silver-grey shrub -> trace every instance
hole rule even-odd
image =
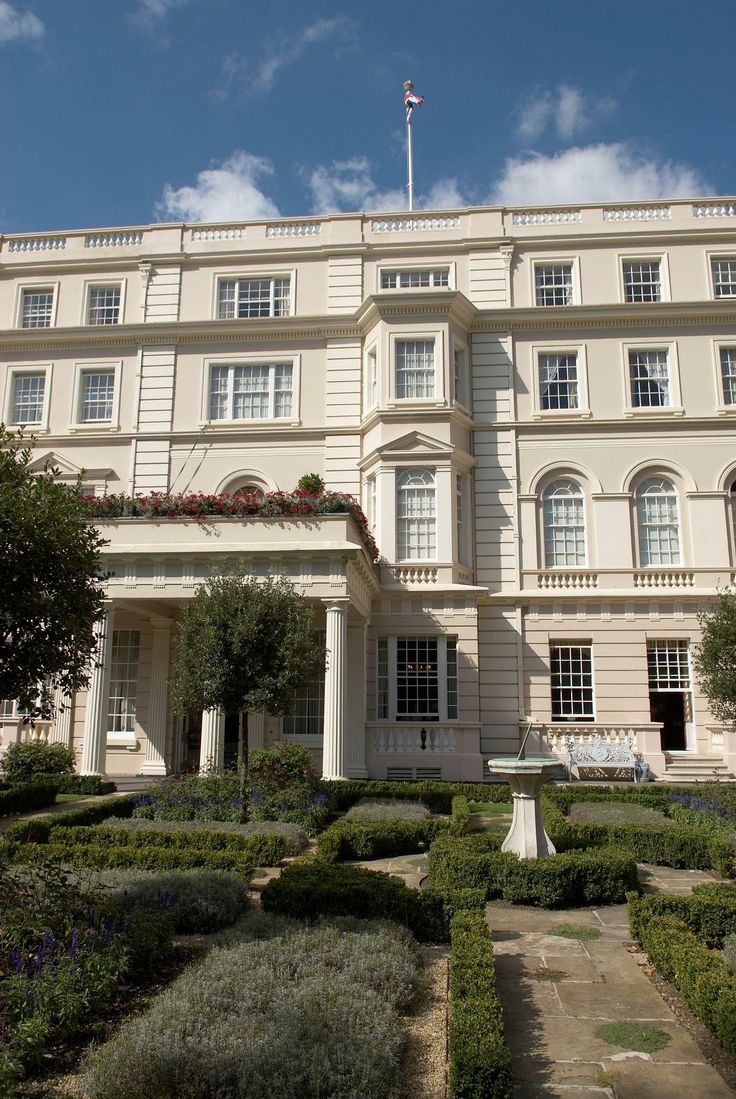
[[[220,871],[194,870],[169,872],[113,870],[102,872],[96,880],[105,888],[108,901],[127,910],[163,908],[173,914],[175,931],[181,933],[207,932],[231,925],[242,915],[248,906],[247,887],[242,878]]]
[[[723,945],[723,958],[725,962],[732,971],[736,974],[736,933],[731,933],[724,938]]]
[[[133,817],[129,818],[109,817],[99,823],[96,827],[135,831],[193,832],[202,831],[238,834],[245,837],[257,834],[283,836],[286,844],[286,856],[298,855],[309,844],[308,836],[298,825],[279,821],[254,821],[243,824],[227,821],[187,821],[153,820]]]
[[[405,934],[395,927],[368,924],[360,930],[353,929],[326,925],[266,941],[256,941],[214,950],[160,995],[146,1014],[132,1021],[89,1056],[82,1081],[89,1099],[328,1099],[396,1099],[402,1038],[396,1007],[408,1003],[416,977],[415,953]]]
[[[405,801],[394,799],[371,799],[367,798],[358,802],[349,809],[346,816],[352,819],[380,822],[398,820],[423,820],[429,818],[430,810],[420,802]]]

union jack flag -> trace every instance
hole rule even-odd
[[[411,123],[413,112],[415,106],[424,104],[424,97],[414,94],[413,91],[407,91],[404,97],[404,103],[406,110],[406,118],[408,123]]]

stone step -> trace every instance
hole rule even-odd
[[[142,791],[147,789],[159,779],[154,777],[135,775],[133,776],[105,776],[111,781],[115,783],[117,792],[122,793],[129,793]]]

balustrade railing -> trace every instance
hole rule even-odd
[[[12,253],[65,250],[67,243],[67,239],[63,236],[32,236],[34,237],[16,238],[8,240],[8,250]]]
[[[561,209],[563,210],[549,209],[550,210],[518,211],[512,213],[512,221],[515,226],[528,226],[564,224],[576,224],[582,221],[582,210]]]
[[[642,205],[620,208],[603,208],[603,220],[615,222],[628,221],[642,221],[671,220],[671,210],[670,206]]]
[[[395,566],[390,570],[396,581],[402,584],[416,584],[427,585],[436,583],[439,575],[438,567],[434,565],[420,566],[409,565],[405,566]]]
[[[694,572],[687,570],[647,570],[634,572],[634,587],[647,589],[656,588],[693,588],[695,581]]]
[[[375,754],[450,754],[456,752],[456,732],[454,728],[431,723],[420,726],[398,724],[394,726],[376,728],[372,729],[372,749]]]
[[[245,225],[222,225],[198,229],[192,229],[192,241],[210,241],[233,240],[244,239],[248,233]]]
[[[693,205],[693,216],[697,218],[709,218],[736,217],[736,205],[730,203],[725,204]]]
[[[553,754],[566,755],[566,739],[571,738],[582,743],[588,743],[595,738],[614,745],[627,747],[636,752],[637,747],[637,738],[638,728],[634,726],[608,726],[592,724],[563,723],[559,725],[545,725],[540,728],[540,738],[543,748],[545,747]]]
[[[538,587],[543,590],[588,590],[598,588],[598,576],[596,572],[586,570],[584,571],[574,570],[576,571],[544,571],[537,574]]]
[[[143,242],[144,236],[143,231],[122,231],[118,232],[108,232],[89,234],[85,235],[84,244],[85,248],[110,247],[123,247],[139,245]]]
[[[272,238],[295,237],[311,236],[320,234],[322,227],[321,222],[309,222],[295,223],[287,222],[268,225],[266,229],[266,236]]]
[[[371,223],[371,231],[376,233],[458,229],[460,222],[459,217],[419,217],[417,218],[394,218],[374,220]]]

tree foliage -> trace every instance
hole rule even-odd
[[[704,692],[709,701],[711,711],[718,720],[731,724],[736,724],[736,588],[720,591],[712,608],[702,612],[698,617],[702,632],[702,640],[694,649],[694,666]]]
[[[174,709],[180,713],[217,709],[229,714],[263,711],[281,715],[292,706],[295,693],[318,674],[325,664],[325,650],[316,642],[311,608],[286,579],[269,577],[263,583],[236,571],[207,580],[184,608],[177,636],[176,672],[171,692]]]
[[[0,576],[3,582],[0,597],[0,699],[17,699],[34,717],[51,713],[51,692],[58,688],[69,695],[88,683],[90,659],[96,642],[94,626],[102,611],[104,589],[100,573],[100,547],[105,543],[98,531],[85,519],[85,507],[77,491],[58,481],[58,470],[48,465],[38,474],[30,469],[33,439],[11,434],[0,424]],[[37,694],[41,683],[47,684],[40,701]]]

